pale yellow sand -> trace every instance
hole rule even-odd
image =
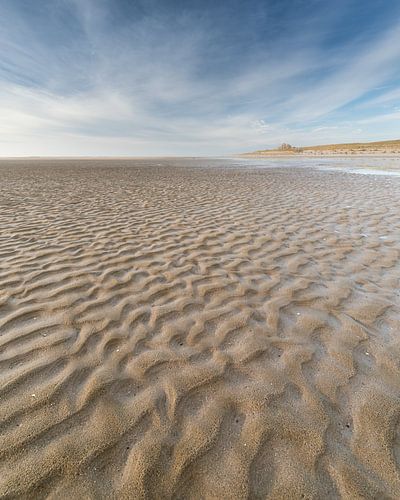
[[[267,156],[265,157],[284,156],[344,156],[348,155],[365,156],[387,156],[400,157],[400,140],[392,140],[388,141],[384,141],[361,143],[333,144],[314,146],[305,146],[298,148],[287,145],[282,145],[281,149],[260,150],[250,153],[246,153],[240,156],[260,157]]]
[[[0,491],[1,498],[275,498],[400,498],[400,430],[400,178],[299,170],[247,170],[216,168],[197,168],[212,161],[167,160],[146,161],[62,160],[4,161],[0,163]]]

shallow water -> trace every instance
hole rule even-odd
[[[375,157],[297,157],[292,158],[288,157],[282,158],[225,158],[238,167],[247,166],[262,168],[279,168],[283,167],[298,168],[314,168],[320,170],[338,170],[353,173],[357,173],[371,175],[400,175],[400,157],[392,157],[377,156]]]

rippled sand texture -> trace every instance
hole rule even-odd
[[[259,498],[400,498],[400,367],[399,300],[400,178],[305,170],[248,170],[202,167],[212,162],[163,160],[160,167],[149,161],[3,161],[0,165],[0,381],[0,494],[6,498]]]

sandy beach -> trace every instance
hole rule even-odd
[[[291,168],[229,168],[229,160],[77,160],[1,160],[0,166],[0,498],[264,499],[400,498],[400,178]]]

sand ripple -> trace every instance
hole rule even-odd
[[[396,498],[400,497],[400,345],[399,328],[400,228],[400,179],[318,171],[194,168],[195,162],[163,161],[162,166],[149,168],[145,161],[36,161],[2,163],[0,167],[0,487],[1,497],[56,498]]]

